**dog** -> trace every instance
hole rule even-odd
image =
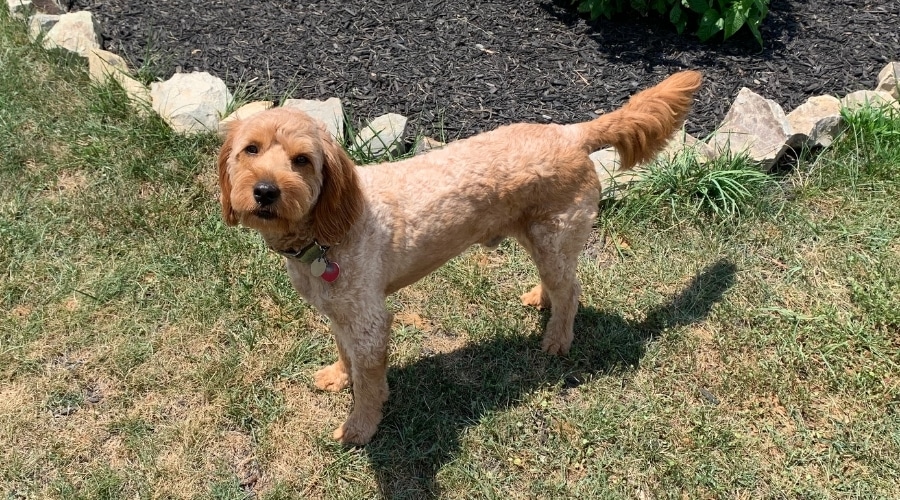
[[[542,349],[550,354],[567,354],[573,341],[573,326],[582,288],[576,276],[577,260],[599,211],[600,183],[588,154],[610,144],[617,149],[623,169],[653,158],[682,124],[703,77],[696,71],[683,71],[632,97],[623,107],[587,122],[572,124],[514,124],[451,143],[442,148],[402,161],[358,168],[322,124],[297,109],[274,108],[230,124],[217,161],[223,218],[228,225],[240,225],[257,230],[269,247],[284,256],[291,283],[301,296],[330,319],[337,346],[337,361],[314,373],[314,385],[321,390],[339,391],[352,386],[354,405],[346,421],[332,433],[335,439],[347,445],[364,445],[375,435],[389,391],[386,376],[392,315],[386,307],[386,296],[422,278],[476,243],[492,247],[511,236],[525,248],[537,266],[541,282],[520,297],[523,304],[552,310],[542,340]]]

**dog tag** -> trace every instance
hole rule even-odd
[[[340,268],[336,262],[328,262],[325,271],[321,274],[321,278],[327,282],[333,282],[338,279],[340,272]]]
[[[312,262],[310,265],[310,271],[312,276],[319,277],[323,276],[327,268],[328,264],[325,259],[320,257]]]

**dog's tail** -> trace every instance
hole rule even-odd
[[[657,85],[634,95],[621,109],[605,114],[594,120],[575,125],[580,128],[585,146],[592,152],[608,145],[614,146],[619,153],[622,170],[631,168],[635,165],[653,158],[665,145],[674,132],[681,127],[693,101],[693,95],[700,86],[703,76],[697,71],[684,71],[673,75]]]

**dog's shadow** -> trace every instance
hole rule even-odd
[[[720,260],[697,274],[689,285],[672,300],[649,311],[643,321],[635,322],[592,308],[581,308],[576,319],[575,339],[571,353],[562,359],[539,352],[539,336],[523,336],[500,332],[491,341],[475,343],[452,352],[423,358],[405,366],[390,370],[389,381],[392,390],[379,431],[365,450],[375,472],[381,494],[386,498],[435,498],[441,493],[435,476],[443,465],[453,459],[459,448],[461,435],[467,427],[477,424],[482,417],[512,407],[537,388],[556,385],[565,390],[589,380],[593,375],[617,376],[639,365],[648,343],[668,328],[686,325],[703,320],[712,307],[733,284],[737,266],[726,260]]]

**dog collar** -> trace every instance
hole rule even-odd
[[[286,257],[298,260],[303,263],[310,264],[319,259],[324,257],[329,247],[319,245],[317,241],[314,241],[298,250],[279,250],[273,249],[278,253]]]
[[[310,273],[316,277],[321,277],[324,281],[331,282],[335,281],[338,277],[340,273],[340,268],[337,263],[327,259],[326,254],[329,247],[320,245],[315,239],[313,242],[297,251],[291,250],[274,250],[285,257],[297,260],[302,263],[310,265]]]

